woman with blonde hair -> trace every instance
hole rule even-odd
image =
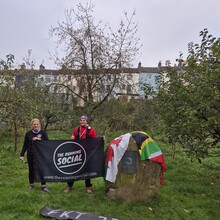
[[[20,154],[20,160],[24,161],[24,157],[26,150],[27,152],[27,157],[29,173],[28,178],[29,176],[29,181],[30,187],[29,185],[29,190],[33,190],[34,188],[34,164],[35,157],[34,154],[34,146],[33,142],[43,140],[48,140],[48,136],[46,132],[46,131],[41,129],[41,124],[39,119],[35,118],[31,120],[31,130],[26,132],[24,139],[24,141],[21,153]],[[44,192],[48,192],[48,190],[46,187],[46,182],[43,180],[42,179],[41,186],[41,191]]]

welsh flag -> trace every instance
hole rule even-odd
[[[118,164],[123,156],[128,147],[129,140],[131,136],[131,133],[127,133],[123,135],[120,135],[122,136],[116,138],[109,143],[108,148],[106,155],[107,170],[106,173],[106,180],[113,183],[115,182],[118,170]]]

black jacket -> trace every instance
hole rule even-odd
[[[33,147],[33,143],[32,139],[35,137],[38,137],[42,139],[40,140],[48,140],[48,136],[45,130],[40,130],[40,131],[36,133],[31,130],[27,132],[26,132],[23,145],[22,150],[20,154],[20,156],[24,156],[24,155],[27,150],[32,152],[34,151]]]

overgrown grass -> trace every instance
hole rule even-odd
[[[110,216],[126,220],[167,219],[184,219],[189,220],[193,219],[212,220],[219,219],[220,213],[220,158],[208,158],[204,160],[202,164],[196,162],[192,162],[179,150],[176,155],[175,160],[171,158],[171,150],[168,146],[160,145],[164,153],[167,166],[167,170],[165,176],[165,185],[160,188],[158,195],[155,201],[150,203],[142,202],[127,202],[119,199],[115,200],[109,199],[105,193],[105,186],[103,178],[97,178],[92,180],[94,192],[91,195],[85,194],[84,181],[79,181],[75,182],[73,192],[66,194],[62,192],[66,185],[65,183],[47,183],[50,193],[44,193],[40,192],[40,184],[36,182],[36,188],[32,191],[27,191],[28,183],[28,178],[27,163],[22,163],[19,159],[19,153],[14,153],[0,144],[0,220],[20,219],[22,220],[45,219],[39,215],[39,210],[47,204],[54,208],[62,208],[66,210],[75,210],[85,212],[93,212],[99,215]],[[69,139],[69,135],[62,132],[49,132],[50,139]]]

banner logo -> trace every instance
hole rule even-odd
[[[81,170],[84,165],[86,161],[86,152],[84,148],[78,143],[74,142],[65,142],[61,144],[55,149],[53,156],[53,161],[55,166],[61,173],[66,174],[74,174]]]

